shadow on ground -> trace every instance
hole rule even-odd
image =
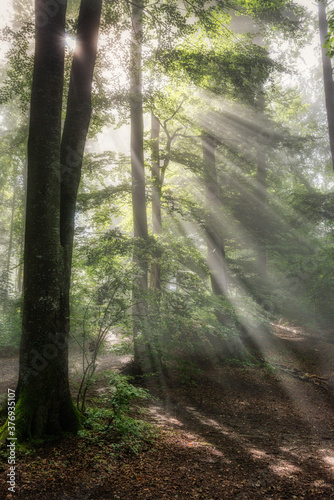
[[[165,380],[154,377],[146,385],[160,399],[148,405],[146,418],[158,426],[161,434],[155,443],[137,456],[112,456],[112,442],[85,443],[77,437],[71,437],[19,460],[17,480],[18,488],[16,498],[29,499],[120,499],[124,500],[147,499],[157,500],[164,499],[237,499],[334,499],[334,401],[331,380],[333,375],[334,345],[325,338],[316,337],[297,329],[291,331],[277,324],[272,335],[258,341],[269,364],[266,369],[252,366],[216,366],[188,380],[187,384],[181,383],[177,373],[171,375]],[[100,368],[110,368],[114,361],[105,357]],[[0,488],[6,491],[5,470],[1,474]],[[101,387],[95,386],[96,395]]]

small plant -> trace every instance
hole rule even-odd
[[[197,386],[195,379],[199,377],[201,373],[201,370],[196,364],[189,360],[177,359],[176,362],[177,370],[179,374],[180,380],[183,384]]]
[[[254,368],[262,368],[268,373],[273,373],[277,370],[274,365],[268,361],[255,357],[249,353],[243,359],[231,358],[226,358],[225,363],[229,365],[239,367],[244,370],[248,370]]]
[[[87,437],[95,443],[104,443],[106,439],[113,441],[111,446],[116,454],[122,452],[133,453],[137,454],[142,449],[144,445],[150,443],[156,434],[155,428],[151,425],[141,420],[133,418],[128,414],[136,408],[136,401],[153,397],[144,389],[133,386],[130,382],[131,378],[127,376],[117,374],[111,372],[106,375],[108,386],[106,393],[100,398],[93,401],[99,406],[87,408],[85,415],[86,419],[84,424],[85,430],[81,431],[81,435]]]
[[[132,355],[134,350],[133,346],[133,342],[127,340],[123,340],[125,341],[115,344],[109,348],[109,352],[110,352],[118,356]]]
[[[107,393],[103,395],[101,399],[105,404],[105,406],[112,410],[116,418],[120,417],[129,412],[131,403],[137,399],[151,399],[151,396],[146,389],[136,387],[130,383],[131,377],[110,372],[106,376],[108,383],[108,389]]]

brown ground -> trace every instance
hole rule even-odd
[[[228,365],[209,370],[197,380],[197,384],[170,384],[160,391],[161,402],[150,403],[148,419],[156,423],[162,432],[154,444],[137,456],[111,457],[108,443],[90,445],[76,436],[26,455],[20,455],[17,464],[17,499],[120,499],[124,500],[147,499],[282,499],[334,499],[334,346],[329,335],[312,333],[302,329],[276,324],[269,340],[263,336],[257,340],[274,371],[250,367]],[[15,386],[17,359],[6,359],[1,367],[2,389]],[[0,498],[12,498],[6,494],[6,464],[3,464],[0,479]],[[104,357],[101,368],[115,365],[114,358]]]

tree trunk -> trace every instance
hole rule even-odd
[[[28,151],[28,178],[26,220],[23,328],[20,359],[20,373],[17,391],[17,437],[22,440],[27,437],[37,437],[47,434],[59,434],[65,431],[76,431],[78,427],[78,417],[70,395],[68,379],[69,292],[74,229],[74,214],[85,142],[91,114],[91,89],[96,53],[98,30],[101,11],[101,0],[81,0],[78,24],[78,44],[73,60],[66,118],[61,142],[61,119],[64,69],[65,6],[63,1],[53,14],[42,18],[43,0],[36,0],[36,46]]]
[[[326,3],[322,1],[318,1],[318,12],[320,36],[322,59],[323,73],[325,97],[327,114],[328,128],[330,146],[332,162],[334,168],[334,92],[333,71],[330,57],[326,55],[327,50],[324,46],[326,40],[326,36],[328,32],[328,24],[326,14]]]
[[[202,136],[203,161],[204,165],[204,180],[206,191],[206,207],[207,211],[205,227],[207,246],[207,259],[210,276],[212,291],[215,296],[219,297],[223,297],[227,295],[227,277],[225,259],[225,252],[224,243],[216,215],[220,208],[215,152],[216,146],[214,138],[207,133],[203,133]],[[237,337],[224,339],[222,337],[208,333],[208,338],[215,349],[215,353],[219,360],[223,360],[227,357],[235,357],[239,358],[244,356],[244,351],[242,345]],[[222,307],[217,307],[214,312],[217,319],[221,325],[226,327],[230,326],[230,319],[224,312]]]
[[[160,125],[159,121],[152,111],[151,116],[151,139],[152,143],[151,152],[152,178],[152,231],[153,235],[160,235],[162,232],[161,197],[161,193],[162,187],[160,171],[159,152],[159,147]],[[150,288],[154,290],[161,290],[161,277],[160,266],[156,261],[151,264],[150,281]],[[160,255],[156,256],[159,260]]]
[[[225,257],[225,252],[223,239],[217,226],[215,215],[219,209],[218,188],[218,184],[215,154],[215,143],[213,138],[207,134],[202,134],[202,140],[204,171],[204,179],[206,190],[206,206],[208,214],[205,228],[207,243],[207,253],[208,265],[210,272],[211,285],[213,293],[218,296],[226,294],[227,288]]]
[[[19,260],[19,261],[17,273],[17,284],[16,289],[19,294],[23,293],[22,292],[23,286],[23,263],[24,243],[24,227],[22,230],[22,234],[20,238]]]
[[[16,178],[14,178],[14,182],[13,193],[11,211],[10,232],[9,236],[8,249],[7,257],[6,274],[7,285],[6,292],[6,296],[8,296],[10,280],[10,267],[12,250],[13,242],[13,238],[14,218],[15,214],[16,196]]]
[[[130,143],[131,153],[132,199],[134,236],[137,240],[134,248],[133,261],[139,268],[138,281],[133,290],[133,300],[134,304],[132,309],[133,319],[134,357],[137,364],[141,366],[145,363],[147,344],[146,339],[139,341],[140,331],[145,336],[145,327],[146,309],[145,302],[142,298],[148,288],[147,273],[147,265],[144,253],[140,248],[140,242],[145,242],[148,236],[145,189],[145,181],[143,135],[143,113],[142,80],[142,16],[143,2],[140,0],[132,4],[132,29],[130,51],[130,104],[131,136]]]
[[[265,226],[266,222],[267,183],[267,170],[266,153],[261,143],[258,144],[256,182],[256,191],[255,195],[256,201],[256,211],[257,215],[256,219],[258,224],[257,233],[256,264],[256,268],[260,281],[259,303],[263,305],[267,302],[265,298],[268,293],[267,280],[267,259],[266,236],[266,230]],[[264,112],[265,106],[265,101],[263,91],[259,100],[259,107],[262,112]]]
[[[60,326],[59,310],[60,298],[60,278],[59,269],[63,266],[61,261],[59,224],[60,210],[60,150],[62,95],[63,91],[65,19],[66,2],[61,2],[51,16],[44,11],[45,3],[41,0],[35,0],[36,21],[35,40],[35,56],[31,100],[29,137],[28,146],[28,167],[26,225],[24,259],[24,290],[23,327],[20,351],[19,379],[16,394],[17,399],[16,414],[16,437],[20,440],[30,437],[39,437],[45,434],[56,434],[77,429],[78,424],[69,389],[67,359],[67,340]]]
[[[23,224],[20,241],[19,259],[19,263],[17,275],[17,290],[21,295],[23,287],[23,273],[24,267],[23,263],[24,257],[24,246],[25,230],[25,226],[24,221],[26,213],[27,186],[27,160],[24,164],[23,175]]]
[[[64,323],[63,328],[68,336],[70,325],[70,286],[75,218],[76,201],[81,175],[81,171],[85,144],[92,112],[91,99],[92,83],[97,51],[97,43],[102,4],[102,0],[81,0],[76,41],[76,46],[73,57],[66,115],[61,144],[61,183],[60,224],[60,240],[63,251],[64,263],[64,276],[62,285],[61,304],[61,318]]]

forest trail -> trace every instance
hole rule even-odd
[[[19,359],[18,355],[12,355],[12,356],[0,358],[1,359],[0,372],[0,395],[6,393],[8,388],[15,389],[17,383],[19,370]],[[99,355],[97,362],[97,373],[107,370],[118,370],[131,360],[131,356],[127,355],[121,356],[117,356],[110,352]],[[82,353],[75,344],[70,349],[70,360],[69,364],[70,378],[72,382],[77,383],[80,379],[82,375]],[[107,339],[108,349],[121,341],[121,337],[111,332]],[[76,391],[75,387],[73,387],[73,391]]]
[[[323,332],[318,334],[307,329],[291,325],[276,323],[271,325],[272,331],[270,335],[260,333],[256,341],[265,359],[281,376],[284,372],[289,375],[320,386],[327,387],[334,395],[334,343],[333,336],[329,331],[327,334]],[[6,393],[8,387],[14,388],[17,384],[19,363],[18,355],[1,358],[0,375],[0,394]],[[97,373],[106,370],[118,370],[131,360],[131,355],[117,356],[110,351],[99,356],[97,363]],[[70,352],[70,373],[78,379],[82,370],[82,355],[74,346]],[[120,343],[122,339],[118,335],[111,333],[108,339],[108,348]]]
[[[46,448],[19,463],[19,498],[30,499],[153,499],[238,499],[334,499],[334,345],[327,336],[289,325],[275,324],[271,336],[257,339],[268,362],[268,369],[234,364],[217,367],[197,375],[187,382],[169,379],[168,383],[150,389],[160,398],[147,406],[149,412],[145,418],[159,427],[160,436],[152,447],[136,456],[110,457],[110,451],[97,443],[83,449],[78,438],[70,438],[55,445],[52,450]],[[7,375],[13,377],[14,360],[5,360],[9,367]],[[101,360],[100,369],[105,369],[108,362],[106,356]],[[121,361],[109,356],[110,365]],[[102,386],[97,384],[95,395]],[[66,470],[60,464],[66,461]]]

